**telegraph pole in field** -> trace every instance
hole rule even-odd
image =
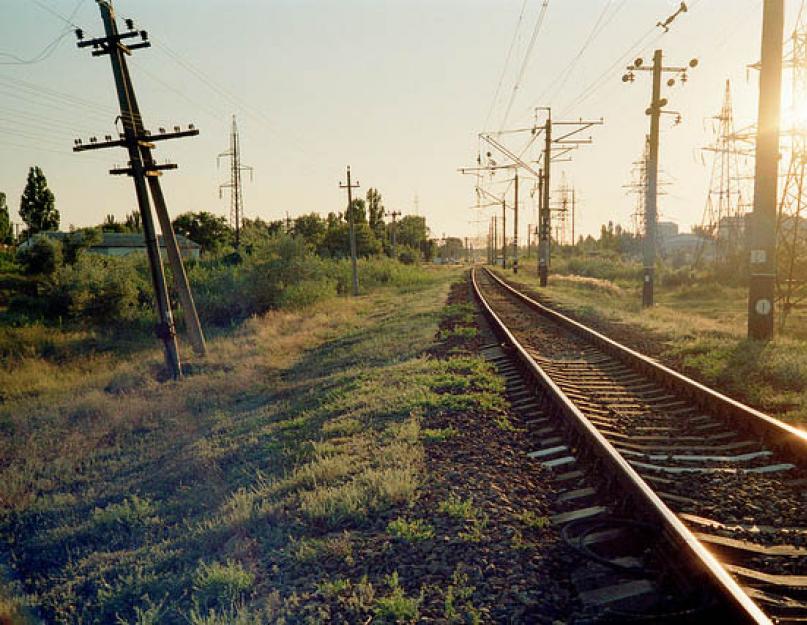
[[[654,54],[652,67],[644,67],[643,59],[639,58],[631,65],[627,67],[627,72],[621,79],[626,83],[635,81],[635,71],[652,71],[652,99],[646,113],[650,118],[650,130],[648,155],[646,169],[647,182],[645,200],[645,233],[643,253],[643,279],[642,302],[644,307],[654,306],[654,277],[656,254],[657,224],[657,210],[660,118],[663,113],[676,115],[676,123],[680,123],[680,114],[662,110],[668,103],[667,99],[661,97],[661,83],[664,72],[678,74],[682,83],[687,81],[687,69],[696,67],[699,61],[692,59],[687,67],[663,67],[663,50],[657,49]],[[670,88],[676,83],[672,77],[667,83]]]
[[[181,364],[176,335],[149,197],[150,189],[161,228],[164,242],[182,307],[190,340],[195,350],[202,355],[206,352],[206,345],[159,180],[162,171],[178,168],[175,164],[156,164],[151,152],[156,141],[199,135],[193,125],[184,131],[177,125],[171,134],[160,128],[160,135],[152,135],[144,127],[125,57],[133,50],[150,47],[146,31],[136,31],[132,20],[126,20],[127,32],[119,32],[113,8],[110,0],[97,0],[107,36],[85,41],[83,31],[77,28],[78,48],[93,47],[92,56],[109,56],[118,95],[123,131],[116,140],[108,134],[102,143],[92,136],[87,145],[77,138],[74,148],[75,152],[114,147],[126,147],[129,155],[129,167],[111,169],[113,175],[127,175],[133,178],[142,223],[159,318],[156,333],[163,342],[166,364],[175,378],[181,378]],[[137,43],[125,44],[123,40],[139,38]]]
[[[233,115],[229,150],[218,155],[217,160],[217,166],[223,157],[230,159],[230,181],[219,186],[219,198],[223,188],[231,188],[230,224],[235,228],[235,246],[237,250],[240,246],[240,235],[243,218],[243,202],[242,171],[250,171],[250,181],[253,176],[253,167],[241,165],[240,142],[236,119],[235,115]]]
[[[358,180],[354,186],[351,182],[351,173],[350,166],[347,166],[347,184],[339,184],[340,188],[347,190],[348,200],[348,206],[347,211],[349,224],[350,246],[352,269],[353,295],[358,297],[359,291],[359,286],[357,266],[357,253],[354,210],[353,207],[352,190],[359,187]]]
[[[757,129],[754,198],[750,238],[750,281],[748,307],[748,338],[767,341],[773,338],[774,326],[774,308],[776,281],[776,252],[777,190],[779,159],[779,134],[783,32],[784,24],[784,0],[764,0],[760,74],[760,93]]]
[[[392,223],[392,231],[391,235],[392,247],[392,257],[397,260],[397,220],[396,222],[397,217],[401,216],[401,211],[391,211]]]

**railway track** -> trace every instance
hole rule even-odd
[[[518,392],[515,401],[537,407],[532,416],[537,447],[532,457],[562,476],[560,500],[580,502],[557,520],[562,524],[589,520],[602,531],[608,524],[596,525],[597,518],[628,517],[658,532],[661,552],[654,557],[672,570],[683,588],[698,589],[709,597],[708,622],[807,624],[807,434],[724,396],[544,306],[510,286],[489,271],[474,269],[471,275],[474,292],[506,352],[506,360],[517,363],[520,372],[533,388],[527,393]],[[702,622],[688,610],[689,622]],[[605,565],[618,564],[600,556]]]

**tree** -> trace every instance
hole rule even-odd
[[[178,216],[172,224],[176,233],[182,235],[199,244],[203,253],[215,253],[232,242],[233,238],[233,233],[226,219],[206,211],[196,213],[190,212]]]
[[[13,243],[14,238],[13,231],[8,208],[6,201],[6,194],[1,192],[0,193],[0,245]]]
[[[316,213],[311,213],[306,215],[302,215],[294,219],[293,226],[293,236],[301,238],[309,245],[315,249],[318,249],[324,237],[327,226],[325,221]]]
[[[419,250],[428,239],[429,235],[429,229],[427,228],[425,218],[420,216],[407,215],[398,222],[397,237],[398,244],[402,245],[406,245]]]
[[[29,171],[25,188],[21,197],[19,212],[20,216],[28,227],[28,233],[33,234],[43,231],[55,230],[59,228],[60,217],[58,211],[55,207],[55,196],[48,187],[46,179],[41,169],[37,166],[32,166]]]
[[[454,237],[447,237],[442,246],[439,248],[438,253],[439,257],[446,260],[457,260],[463,255],[465,246],[462,239]]]
[[[126,232],[127,228],[125,224],[117,222],[115,216],[109,213],[105,218],[103,223],[99,227],[103,232],[122,233]]]
[[[126,216],[125,221],[125,229],[129,232],[138,233],[143,231],[142,223],[142,219],[141,215],[139,211],[133,211]]]
[[[369,225],[375,235],[379,240],[383,241],[385,237],[385,226],[384,222],[385,210],[383,204],[381,195],[376,188],[370,188],[367,193],[366,198],[366,203],[369,215]]]

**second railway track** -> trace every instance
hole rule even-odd
[[[682,575],[707,588],[729,623],[807,623],[807,435],[682,376],[529,298],[486,270],[472,270],[473,288],[494,328],[536,386],[546,412],[553,412],[566,436],[543,448],[538,457],[549,466],[562,466],[565,459],[584,454],[617,495],[612,507],[659,528]]]

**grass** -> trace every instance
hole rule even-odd
[[[387,528],[387,532],[392,536],[400,540],[407,542],[416,542],[430,539],[434,537],[435,532],[433,526],[421,519],[416,519],[411,522],[399,517],[388,523]]]
[[[792,315],[785,332],[766,345],[746,339],[747,290],[741,287],[727,286],[712,282],[677,286],[659,285],[656,290],[656,306],[642,310],[638,283],[627,279],[620,270],[600,277],[569,275],[553,275],[549,286],[542,291],[548,298],[584,321],[606,320],[631,329],[641,352],[645,351],[644,340],[650,337],[655,343],[659,352],[652,355],[699,380],[794,425],[807,426],[807,312],[799,311]],[[534,268],[528,267],[515,278],[510,271],[502,274],[514,282],[536,289],[538,283]]]
[[[421,429],[423,419],[464,409],[487,413],[502,409],[501,382],[483,360],[468,355],[441,360],[424,356],[433,346],[449,283],[459,275],[454,269],[434,272],[427,281],[381,287],[360,298],[322,301],[304,308],[275,311],[210,338],[210,356],[189,361],[191,374],[181,382],[155,383],[153,374],[162,359],[158,349],[141,350],[135,358],[107,352],[62,359],[58,374],[34,357],[21,370],[35,383],[33,392],[11,395],[0,407],[0,559],[10,576],[0,578],[0,620],[29,604],[45,622],[64,624],[107,622],[186,624],[293,622],[310,618],[316,592],[338,593],[340,610],[379,620],[417,618],[420,594],[406,594],[400,584],[350,577],[350,587],[329,588],[311,571],[328,562],[349,570],[360,557],[362,536],[396,518],[409,519],[423,480],[423,446],[432,437],[451,436],[449,428],[437,434]],[[415,540],[429,532],[428,523],[392,524],[390,531]]]

